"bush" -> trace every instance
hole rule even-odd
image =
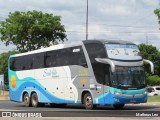
[[[151,76],[147,76],[147,84],[152,86],[159,85],[160,85],[160,77],[158,75],[155,75]]]

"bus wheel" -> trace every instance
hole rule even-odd
[[[86,109],[93,109],[95,105],[93,105],[93,101],[92,97],[90,93],[87,93],[84,95],[83,102]]]
[[[25,106],[27,107],[31,107],[32,106],[30,98],[28,93],[25,93],[23,97],[23,101]]]
[[[33,107],[38,107],[39,105],[37,93],[33,93],[31,96],[31,103]]]
[[[113,105],[114,109],[118,109],[118,110],[123,108],[124,106],[124,104],[115,104]]]

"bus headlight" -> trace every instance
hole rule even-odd
[[[119,92],[110,91],[111,94],[120,95],[123,93]]]
[[[115,92],[113,91],[108,91],[112,94],[115,94]]]
[[[147,92],[147,91],[145,91],[144,93],[146,96]]]
[[[119,102],[121,101],[117,98],[114,98],[114,101]]]
[[[148,94],[147,89],[145,89],[144,93],[146,96],[147,92]]]
[[[122,94],[120,92],[116,92],[113,94],[120,95]]]

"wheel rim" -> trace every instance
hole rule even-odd
[[[24,103],[27,104],[29,103],[29,97],[30,96],[26,95],[24,97]]]
[[[33,96],[32,101],[33,105],[36,106],[37,104],[37,97],[35,96]]]
[[[92,104],[92,100],[91,96],[87,96],[85,102],[87,107],[90,107]]]

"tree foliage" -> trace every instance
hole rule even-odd
[[[66,38],[65,29],[63,25],[61,23],[61,17],[59,16],[54,16],[53,14],[43,13],[41,11],[37,11],[33,10],[35,11],[31,11],[25,12],[16,11],[13,13],[9,13],[8,18],[5,19],[5,21],[1,21],[0,24],[0,39],[5,42],[6,46],[10,45],[8,44],[13,44],[17,46],[17,50],[24,52],[25,51],[29,51],[41,48],[42,47],[46,47],[50,46],[59,42],[64,42],[62,41],[67,40]]]
[[[157,14],[158,20],[159,25],[160,23],[160,7],[159,9],[155,9],[154,12],[156,16]]]
[[[159,75],[160,77],[160,65],[159,67],[160,63],[160,53],[157,49],[157,48],[151,45],[140,44],[139,47],[139,48],[141,52],[142,57],[145,59],[152,61],[154,64],[154,70],[155,74]],[[147,66],[146,69],[147,72],[150,73],[150,70],[149,65],[145,65]]]
[[[7,84],[8,82],[8,62],[9,56],[15,54],[19,52],[14,51],[10,51],[5,53],[0,54],[0,74],[4,74],[4,83]]]
[[[154,75],[152,76],[148,76],[147,79],[147,84],[150,85],[155,86],[156,85],[160,85],[160,77],[158,75]]]

